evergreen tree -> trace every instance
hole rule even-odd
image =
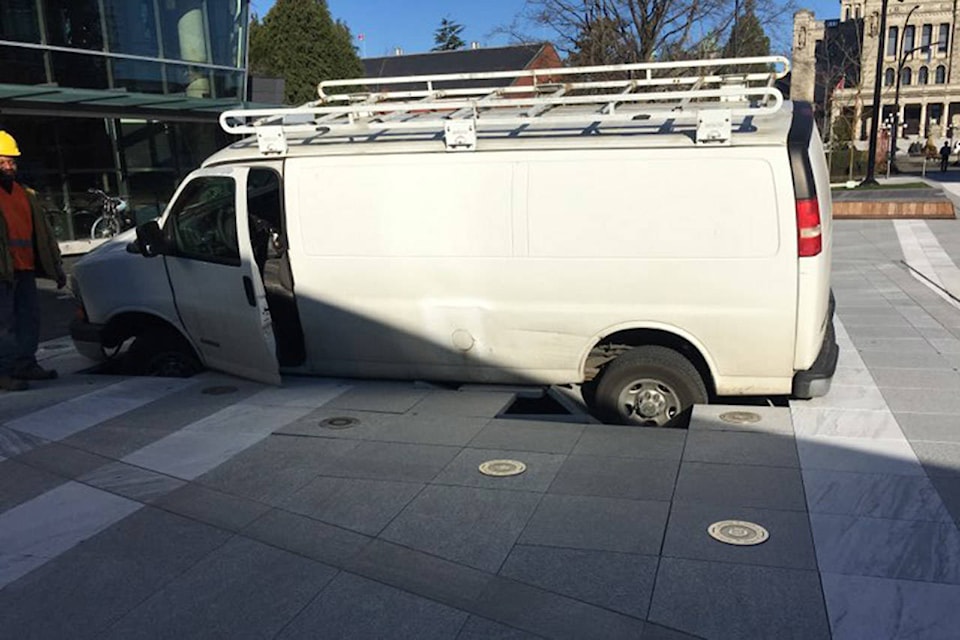
[[[349,29],[343,22],[332,20],[326,0],[277,0],[261,22],[255,16],[250,26],[249,67],[256,73],[281,77],[285,79],[285,101],[290,104],[300,104],[318,99],[317,86],[320,81],[325,80],[363,76],[364,72]]]
[[[463,26],[447,18],[443,18],[439,27],[436,29],[434,37],[435,46],[430,50],[435,51],[451,51],[464,48],[465,44],[460,37],[460,33],[464,30]]]
[[[740,15],[736,16],[727,42],[722,51],[722,57],[727,58],[766,56],[770,55],[770,40],[766,35],[755,10],[755,0],[743,0]]]

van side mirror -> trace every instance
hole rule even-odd
[[[156,220],[151,220],[136,227],[136,234],[137,238],[136,243],[140,254],[146,257],[153,257],[166,254],[166,242],[162,232]]]

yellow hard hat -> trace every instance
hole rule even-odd
[[[16,141],[10,134],[5,131],[0,130],[0,156],[13,157],[19,157],[21,154]]]

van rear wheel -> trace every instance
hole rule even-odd
[[[128,360],[134,373],[138,375],[162,377],[189,377],[201,371],[203,367],[190,346],[180,335],[171,330],[155,329],[137,337],[128,351]]]
[[[595,407],[599,417],[607,422],[631,425],[662,427],[684,427],[694,404],[707,402],[708,395],[704,381],[694,365],[679,352],[660,346],[640,346],[625,352],[606,366],[596,388]]]

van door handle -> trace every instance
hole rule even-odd
[[[252,279],[248,276],[244,276],[243,279],[244,288],[248,302],[252,306],[256,306],[256,301]]]

